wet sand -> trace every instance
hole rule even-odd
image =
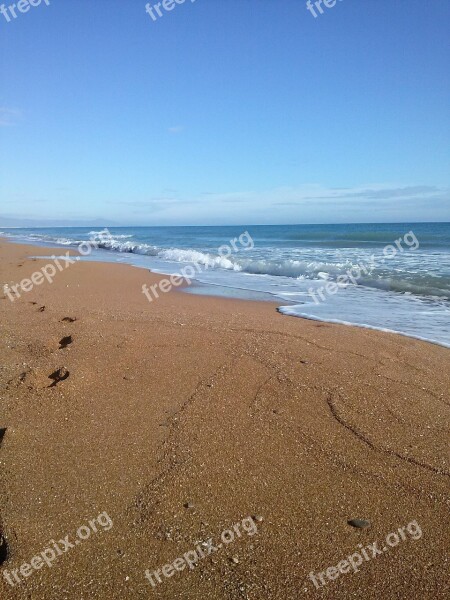
[[[285,317],[276,312],[277,304],[237,301],[169,292],[150,304],[140,289],[158,281],[160,276],[126,265],[77,262],[12,303],[4,294],[0,301],[1,333],[0,409],[1,527],[4,537],[0,598],[8,599],[58,600],[150,598],[200,600],[331,598],[447,599],[449,592],[449,508],[450,350],[393,334]],[[12,244],[0,239],[0,284],[19,282],[44,266],[49,260],[29,260],[30,255],[49,255],[63,251]],[[68,535],[74,546],[38,569],[25,568],[19,585],[11,573]],[[209,539],[222,547],[201,559],[193,570],[160,569]],[[381,551],[355,569],[329,570],[329,575],[317,575],[376,542]],[[77,529],[105,512],[113,527],[97,525],[86,540],[75,543]],[[255,536],[249,534],[241,520],[257,515]],[[349,519],[368,519],[370,527],[358,529],[348,524]],[[143,574],[160,570],[154,588]],[[221,542],[221,533],[231,528],[234,541]],[[390,547],[384,539],[395,531],[399,541]],[[417,526],[398,531],[413,521]]]

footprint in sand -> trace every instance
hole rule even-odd
[[[59,343],[60,344],[59,349],[63,349],[67,347],[69,345],[73,343],[73,339],[71,335],[70,335],[62,338]]]
[[[3,534],[3,528],[0,520],[0,566],[7,560],[8,556],[8,546],[7,541]],[[7,430],[6,428],[0,428],[0,447],[4,436]]]
[[[68,378],[70,374],[66,367],[61,367],[58,369],[50,375],[49,374],[48,378],[53,380],[53,383],[48,387],[51,387],[56,386],[59,382],[63,381]]]
[[[7,541],[4,535],[3,536],[2,527],[0,523],[0,565],[2,565],[8,558],[8,546]]]

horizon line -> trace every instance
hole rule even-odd
[[[235,227],[239,226],[258,227],[307,226],[351,225],[386,225],[409,224],[450,224],[450,221],[403,221],[380,221],[360,222],[320,223],[250,223],[228,224],[211,224],[203,225],[199,224],[191,225],[120,225],[116,224],[104,225],[104,227],[119,228],[142,228],[151,227],[155,228],[172,227],[183,227],[187,228],[191,227]],[[102,227],[98,223],[82,225],[50,225],[14,226],[4,226],[0,224],[0,229],[30,229],[53,228],[77,228]]]

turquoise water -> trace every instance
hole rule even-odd
[[[189,293],[221,295],[244,298],[276,300],[284,314],[393,331],[450,346],[450,223],[397,224],[305,225],[273,226],[181,227],[144,227],[108,228],[111,236],[103,240],[87,259],[127,262],[159,272],[173,274],[190,265],[194,271],[193,284],[187,289]],[[3,233],[15,240],[44,245],[76,246],[81,242],[93,238],[98,241],[99,229],[83,228],[42,228],[38,229],[4,229]]]

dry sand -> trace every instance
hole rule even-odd
[[[218,299],[173,292],[150,304],[141,292],[141,284],[157,282],[158,276],[132,266],[79,262],[15,301],[0,300],[1,321],[0,428],[7,428],[0,446],[1,482],[1,523],[9,551],[0,571],[10,573],[50,546],[49,540],[75,539],[77,529],[105,511],[114,524],[72,548],[13,587],[0,577],[1,599],[61,600],[153,598],[199,600],[330,598],[334,599],[448,599],[449,547],[449,428],[450,350],[401,336],[281,316],[274,304]],[[155,571],[211,537],[217,545],[222,531],[253,515],[261,515],[256,536],[245,533],[198,563],[196,569],[177,572],[153,588],[143,575],[146,568]],[[322,572],[374,541],[383,549],[387,535],[415,520],[423,533],[420,539],[407,538],[363,564],[358,572],[343,573],[317,590],[307,574]],[[42,267],[48,260],[31,261],[28,256],[54,254],[54,250],[15,245],[0,239],[0,284],[18,282]],[[369,519],[371,527],[357,530],[346,522],[353,518]],[[62,366],[70,372],[65,380],[56,382],[48,377]]]

